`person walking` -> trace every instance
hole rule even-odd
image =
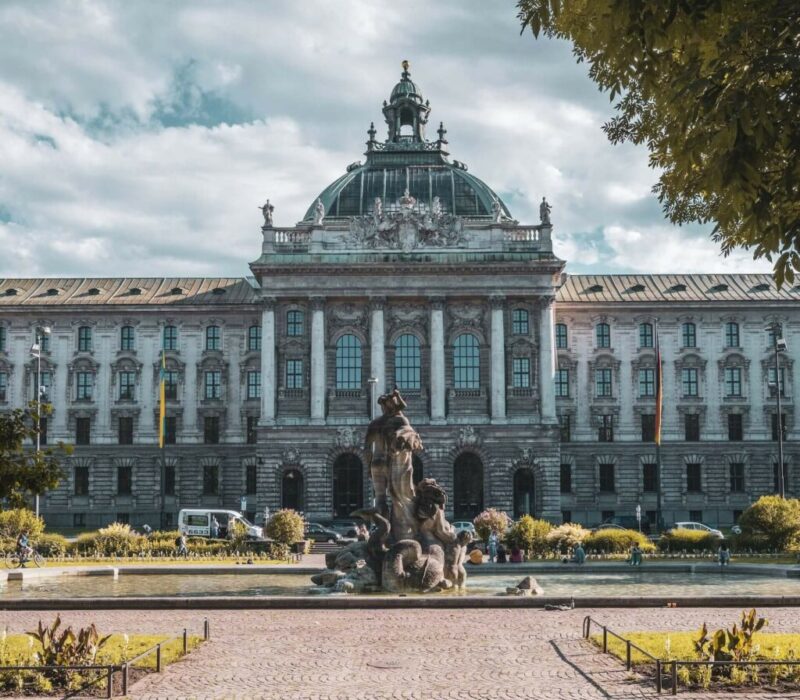
[[[220,525],[216,518],[213,514],[211,518],[210,530],[210,534],[212,539],[217,539],[219,536]]]
[[[726,566],[730,564],[731,555],[728,543],[724,542],[720,544],[718,551],[718,562],[720,566]]]
[[[186,535],[182,532],[176,540],[177,552],[177,556],[183,556],[184,558],[188,558],[188,547]]]
[[[489,536],[487,543],[487,550],[489,558],[489,562],[493,563],[496,561],[498,544],[499,540],[498,535],[496,530],[492,530]]]

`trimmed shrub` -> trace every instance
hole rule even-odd
[[[292,509],[281,509],[271,516],[266,526],[266,535],[277,542],[288,546],[304,539],[305,529],[305,524],[301,515]]]
[[[549,549],[547,537],[553,527],[548,521],[536,519],[529,515],[525,515],[513,524],[504,539],[509,547],[517,547],[526,551],[529,555],[545,555]]]
[[[22,531],[27,531],[31,540],[41,535],[45,527],[44,522],[41,518],[37,518],[34,512],[25,508],[18,508],[2,511],[0,511],[0,538],[7,538],[15,540]]]
[[[63,535],[52,533],[43,533],[32,540],[32,546],[41,554],[45,557],[63,557],[69,546],[69,541]]]
[[[658,541],[658,548],[663,551],[682,552],[682,551],[691,552],[714,551],[718,549],[721,540],[710,533],[702,531],[679,528],[675,528],[664,533]]]
[[[583,542],[590,532],[578,524],[572,523],[565,523],[553,529],[545,538],[550,549],[558,550],[560,553],[565,554],[570,550],[575,548],[578,544]]]
[[[127,556],[139,554],[148,550],[147,538],[133,531],[128,524],[114,523],[93,533],[85,533],[79,536],[73,545],[74,551],[83,554],[96,554],[102,556]]]
[[[620,530],[612,528],[606,528],[587,535],[583,543],[584,547],[588,550],[606,553],[627,553],[634,545],[638,545],[643,552],[655,552],[655,547],[644,534],[634,530]]]
[[[745,510],[738,522],[743,532],[734,540],[738,548],[767,549],[782,551],[790,551],[800,549],[800,499],[783,499],[778,496],[763,496]]]
[[[473,521],[478,536],[482,541],[487,541],[492,531],[496,531],[501,538],[508,528],[510,520],[508,516],[505,512],[490,508],[480,513]]]

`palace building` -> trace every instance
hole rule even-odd
[[[800,394],[800,379],[792,366],[800,350],[800,286],[777,289],[769,275],[569,275],[553,252],[550,207],[543,199],[538,224],[520,224],[493,190],[450,155],[444,127],[427,134],[431,108],[406,68],[382,108],[389,134],[381,141],[371,125],[363,161],[353,163],[313,201],[301,221],[289,229],[272,226],[272,205],[265,203],[260,252],[243,278],[0,279],[0,411],[23,406],[37,395],[37,379],[54,412],[42,427],[42,443],[74,442],[60,487],[42,496],[42,512],[50,525],[95,527],[113,521],[174,525],[179,508],[204,506],[243,509],[252,517],[286,506],[303,511],[310,520],[331,520],[372,502],[362,440],[378,396],[397,386],[409,404],[407,413],[426,447],[415,459],[415,477],[433,477],[448,490],[450,519],[470,519],[485,507],[590,525],[613,515],[633,515],[637,505],[654,522],[659,487],[665,519],[729,525],[754,498],[776,489],[778,470],[776,385],[780,383],[785,438],[784,470],[788,494],[800,494],[800,451],[792,397]],[[654,443],[656,334],[660,340],[665,398],[660,485]],[[166,446],[157,448],[162,349],[166,357]],[[780,353],[778,375],[768,322],[781,322],[789,352]],[[39,328],[44,328],[40,375],[30,350]]]

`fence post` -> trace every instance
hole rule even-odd
[[[156,648],[156,672],[161,674],[162,670],[162,653],[161,644],[159,643]]]
[[[188,629],[184,628],[183,633],[183,653],[185,656],[188,652],[188,635],[187,630]]]
[[[583,635],[585,639],[588,639],[590,635],[591,617],[586,615],[583,622]]]
[[[127,697],[128,691],[129,669],[128,663],[124,663],[122,667],[122,695]]]
[[[114,666],[108,666],[107,671],[107,681],[106,698],[113,698],[113,674]]]
[[[603,652],[606,653],[607,651],[607,627],[603,626]]]
[[[662,694],[662,663],[660,659],[656,659],[656,685],[657,693]]]
[[[210,637],[210,629],[209,622],[208,618],[204,618],[204,641],[208,641]]]
[[[626,642],[626,670],[631,671],[631,643],[629,639]]]
[[[672,672],[671,674],[672,678],[672,694],[675,695],[677,694],[677,661],[672,661]]]

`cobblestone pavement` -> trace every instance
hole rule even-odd
[[[175,633],[188,626],[190,633],[201,632],[203,616],[210,618],[212,640],[160,675],[151,674],[134,685],[130,696],[139,700],[161,698],[256,698],[332,700],[413,698],[423,700],[476,698],[596,699],[657,698],[653,685],[630,676],[619,663],[590,649],[580,638],[581,621],[588,612],[617,631],[656,629],[697,629],[704,620],[711,625],[731,624],[738,617],[737,609],[616,609],[549,612],[533,609],[394,610],[158,611],[85,611],[64,613],[64,621],[75,625],[95,622],[102,632]],[[0,625],[13,632],[31,629],[40,618],[51,619],[53,612],[0,612]],[[769,609],[770,631],[800,631],[800,616],[796,609]],[[737,700],[760,698],[800,698],[800,691],[790,694],[735,694]],[[681,692],[683,696],[695,699],[711,696]]]

